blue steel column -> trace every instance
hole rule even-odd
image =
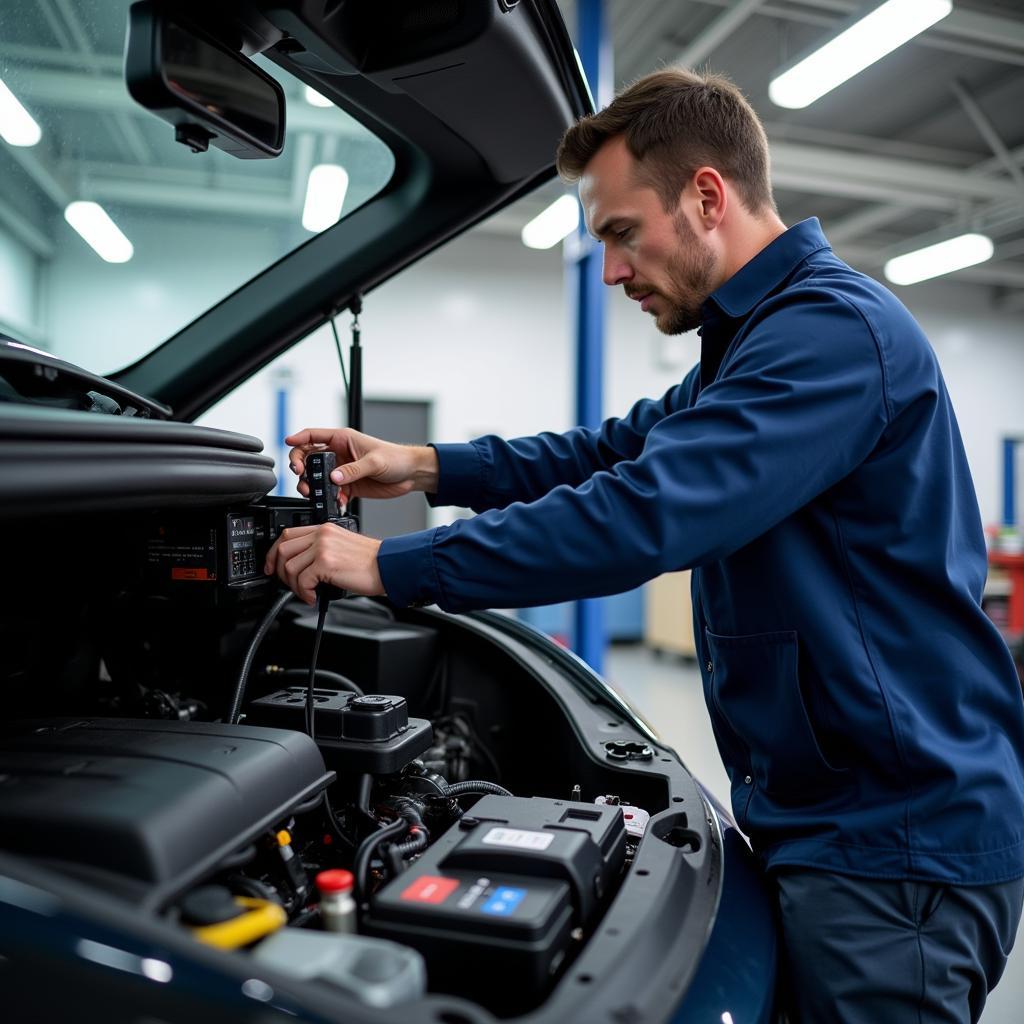
[[[1003,442],[1003,527],[1012,527],[1016,526],[1016,517],[1015,506],[1016,492],[1015,467],[1018,438],[1004,437]]]
[[[605,287],[602,281],[602,254],[581,225],[581,233],[571,274],[566,276],[576,287],[576,415],[578,424],[593,428],[599,426],[603,416],[603,368],[605,321]],[[583,67],[598,109],[610,102],[612,89],[612,52],[604,0],[577,0],[577,23],[578,49]],[[573,644],[576,653],[597,672],[602,672],[606,643],[602,599],[586,599],[574,604]]]

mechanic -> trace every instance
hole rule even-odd
[[[324,444],[340,456],[336,478],[346,495],[380,499],[423,490],[431,503],[469,506],[477,517],[380,542],[326,525],[289,530],[268,555],[267,567],[309,603],[321,581],[407,606],[434,603],[449,611],[542,604],[624,592],[664,572],[692,568],[696,635],[708,708],[731,783],[734,814],[766,868],[779,905],[790,1015],[803,1022],[974,1021],[1002,971],[1016,933],[1024,890],[1024,704],[1010,653],[979,605],[987,562],[978,506],[956,420],[934,353],[916,321],[888,290],[835,257],[815,218],[785,228],[771,194],[767,140],[757,116],[733,84],[720,77],[667,68],[647,76],[567,131],[557,157],[563,179],[577,182],[588,229],[604,245],[604,281],[626,290],[668,335],[700,328],[700,361],[678,386],[593,429],[419,447],[398,446],[345,429],[308,429],[290,437],[292,470],[301,474],[305,452]]]

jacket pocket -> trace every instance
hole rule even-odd
[[[802,803],[810,796],[832,788],[845,771],[832,768],[822,753],[801,692],[798,670],[798,640],[796,631],[784,631],[744,636],[724,636],[706,632],[712,663],[711,688],[716,710],[747,748],[753,784],[783,803]]]

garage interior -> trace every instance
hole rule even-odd
[[[969,232],[991,238],[994,250],[986,261],[916,284],[890,286],[922,324],[939,358],[959,420],[992,552],[986,607],[1024,663],[1024,542],[1018,520],[1024,412],[1024,10],[1021,0],[958,0],[947,17],[804,109],[783,109],[768,96],[774,74],[878,3],[836,0],[604,0],[615,89],[658,67],[677,63],[724,72],[741,87],[766,124],[778,212],[788,226],[815,215],[840,258],[883,281],[888,260]],[[390,152],[353,119],[286,82],[290,134],[285,153],[242,177],[224,153],[200,167],[183,148],[166,146],[166,128],[129,98],[122,81],[123,19],[71,0],[19,0],[0,9],[0,78],[45,128],[38,145],[0,145],[0,330],[101,373],[114,371],[194,319],[219,297],[312,236],[302,222],[309,173],[316,164],[343,163],[348,174],[342,217],[376,194],[391,174]],[[368,295],[362,315],[367,430],[410,443],[567,429],[576,422],[576,302],[570,269],[579,244],[572,233],[542,250],[523,245],[523,229],[570,190],[554,179]],[[730,789],[712,738],[695,665],[685,574],[675,574],[603,603],[604,675],[655,725],[700,780],[726,805]],[[251,379],[198,422],[258,436],[281,466],[284,432],[344,421],[344,392],[331,330],[325,324]],[[603,317],[603,414],[622,414],[639,395],[659,395],[688,372],[700,349],[696,334],[664,338],[619,291],[611,290]],[[100,202],[134,244],[134,256],[121,264],[100,262],[61,215],[74,200]],[[1016,1022],[1024,999],[1024,933],[982,1018],[988,1024]],[[418,498],[375,522],[369,509],[366,530],[381,536],[446,523],[458,512],[427,509]],[[520,611],[521,618],[572,646],[574,617],[568,605]],[[96,282],[118,275],[123,307],[110,321]],[[558,2],[574,38],[581,13],[572,0]],[[201,236],[176,224],[183,212],[203,219]],[[292,480],[285,466],[279,493],[291,493]]]

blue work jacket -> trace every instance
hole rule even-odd
[[[955,416],[933,351],[917,322],[888,290],[837,259],[814,218],[788,229],[710,296],[703,308],[700,364],[665,395],[591,428],[510,440],[487,436],[463,445],[437,445],[441,477],[434,503],[466,505],[480,513],[473,519],[384,541],[377,559],[387,594],[398,605],[434,603],[447,610],[526,606],[621,592],[667,571],[692,568],[695,629],[708,708],[731,783],[734,814],[768,867],[802,865],[867,876],[983,885],[1024,875],[1024,705],[1011,656],[979,604],[988,562],[977,502]]]

